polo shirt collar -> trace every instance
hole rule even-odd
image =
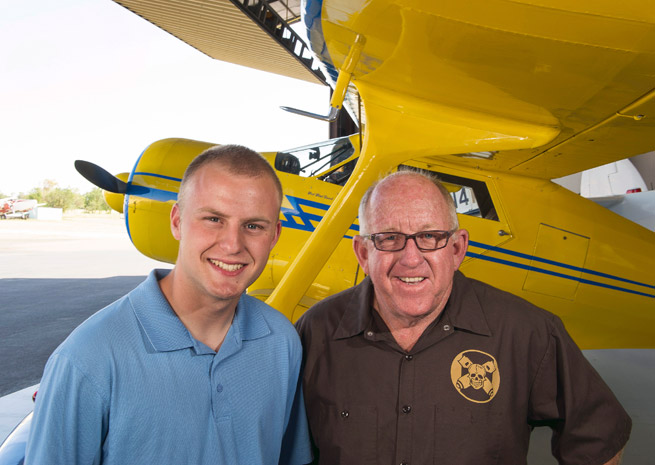
[[[234,320],[232,326],[235,330],[235,336],[239,341],[252,340],[261,338],[271,334],[271,330],[265,318],[259,305],[259,301],[255,298],[244,294],[240,299],[237,306]]]
[[[133,310],[147,340],[156,351],[163,352],[192,348],[200,354],[215,352],[202,343],[195,340],[173,310],[159,287],[159,280],[166,276],[171,270],[153,270],[142,284],[128,294]],[[235,316],[226,338],[231,338],[239,348],[242,340],[251,340],[269,335],[271,331],[260,309],[251,299],[255,298],[243,295],[238,303]]]
[[[158,281],[167,275],[171,270],[153,270],[142,284],[128,294],[134,312],[148,341],[156,351],[163,352],[183,349],[195,346],[194,340],[168,303],[159,286]]]

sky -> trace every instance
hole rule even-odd
[[[328,139],[327,123],[283,112],[279,107],[285,105],[323,114],[327,112],[330,90],[326,87],[222,62],[212,59],[110,0],[0,0],[0,189],[0,194],[15,195],[28,192],[48,179],[56,180],[60,187],[71,187],[84,194],[93,188],[73,167],[74,160],[83,159],[96,163],[113,173],[129,172],[141,152],[152,142],[169,137],[182,137],[221,144],[232,143],[245,145],[259,151],[282,150]]]

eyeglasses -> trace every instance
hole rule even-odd
[[[406,246],[408,239],[413,239],[417,247],[421,251],[434,251],[446,247],[450,236],[458,229],[454,229],[450,231],[438,230],[424,231],[413,234],[407,234],[396,232],[384,232],[367,235],[363,235],[360,237],[371,239],[376,249],[382,251],[393,252],[403,250]]]

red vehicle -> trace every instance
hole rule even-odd
[[[31,210],[37,206],[37,201],[32,199],[3,198],[5,199],[0,199],[0,219],[17,218],[27,219]]]

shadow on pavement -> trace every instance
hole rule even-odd
[[[87,279],[0,279],[0,342],[0,397],[39,382],[46,362],[49,356],[71,331],[91,315],[127,293],[145,280],[146,276],[118,276],[109,278]]]

